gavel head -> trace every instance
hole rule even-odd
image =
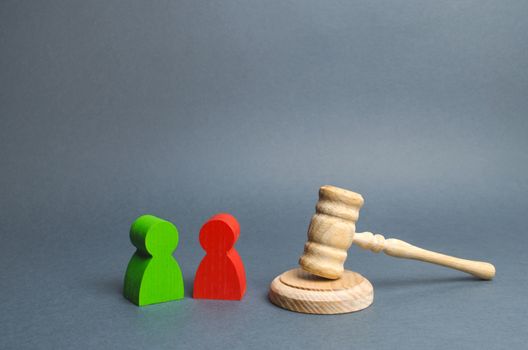
[[[300,266],[305,270],[315,275],[331,279],[338,279],[343,274],[347,251],[353,241],[355,232],[355,224],[358,218],[360,209],[364,203],[364,199],[360,194],[333,186],[326,185],[321,187],[319,191],[319,199],[316,206],[316,212],[313,216],[308,231],[308,240],[304,247],[304,252],[299,261]]]

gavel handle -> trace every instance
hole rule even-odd
[[[418,260],[444,266],[465,272],[485,280],[491,280],[495,275],[495,268],[492,264],[485,262],[468,260],[454,257],[431,251],[420,248],[398,239],[385,239],[383,235],[377,234],[373,234],[370,232],[365,232],[361,233],[355,233],[353,243],[364,249],[370,250],[376,253],[382,251],[386,254],[394,257]]]

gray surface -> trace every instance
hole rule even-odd
[[[528,338],[526,213],[528,208],[528,4],[524,1],[254,1],[5,1],[0,1],[0,222],[2,242],[0,282],[0,348],[138,348],[282,348],[436,349],[525,348]],[[367,198],[357,229],[377,231],[430,248],[468,258],[491,260],[499,272],[494,282],[480,282],[444,268],[377,255],[352,247],[346,266],[367,276],[375,286],[375,304],[363,312],[340,316],[311,316],[286,312],[266,302],[267,287],[272,278],[297,263],[320,185],[329,183],[355,190]],[[175,255],[182,268],[190,292],[193,274],[203,254],[196,239],[202,222],[218,211],[232,212],[241,222],[242,234],[237,247],[247,267],[248,293],[241,303],[185,300],[143,308],[133,306],[121,297],[122,278],[133,248],[128,239],[129,224],[141,213],[152,213],[175,222],[181,233],[181,243]]]

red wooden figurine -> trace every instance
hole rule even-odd
[[[231,214],[221,213],[213,216],[202,226],[199,237],[201,245],[206,252],[206,255],[200,264],[195,275],[193,296],[195,298],[208,299],[241,300],[246,290],[246,277],[243,263],[238,253],[233,247],[240,234],[240,227],[238,222]]]

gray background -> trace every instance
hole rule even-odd
[[[527,254],[526,215],[528,207],[528,3],[524,1],[64,1],[1,1],[0,6],[0,235],[0,348],[284,348],[437,349],[523,348],[527,341]],[[359,192],[367,199],[357,229],[375,231],[439,251],[495,263],[499,274],[493,282],[481,282],[456,271],[411,261],[398,260],[352,247],[346,266],[367,276],[375,286],[375,304],[363,312],[338,316],[312,316],[288,312],[271,305],[265,296],[271,279],[297,264],[320,185],[333,184]],[[220,210],[233,213],[243,228],[237,247],[247,269],[248,291],[242,302],[203,301],[191,299],[138,309],[121,296],[123,274],[134,249],[128,238],[129,226],[136,217],[146,212],[173,221],[180,230],[180,245],[174,254],[183,270],[189,297],[195,270],[204,254],[197,241],[198,229],[207,218]]]

